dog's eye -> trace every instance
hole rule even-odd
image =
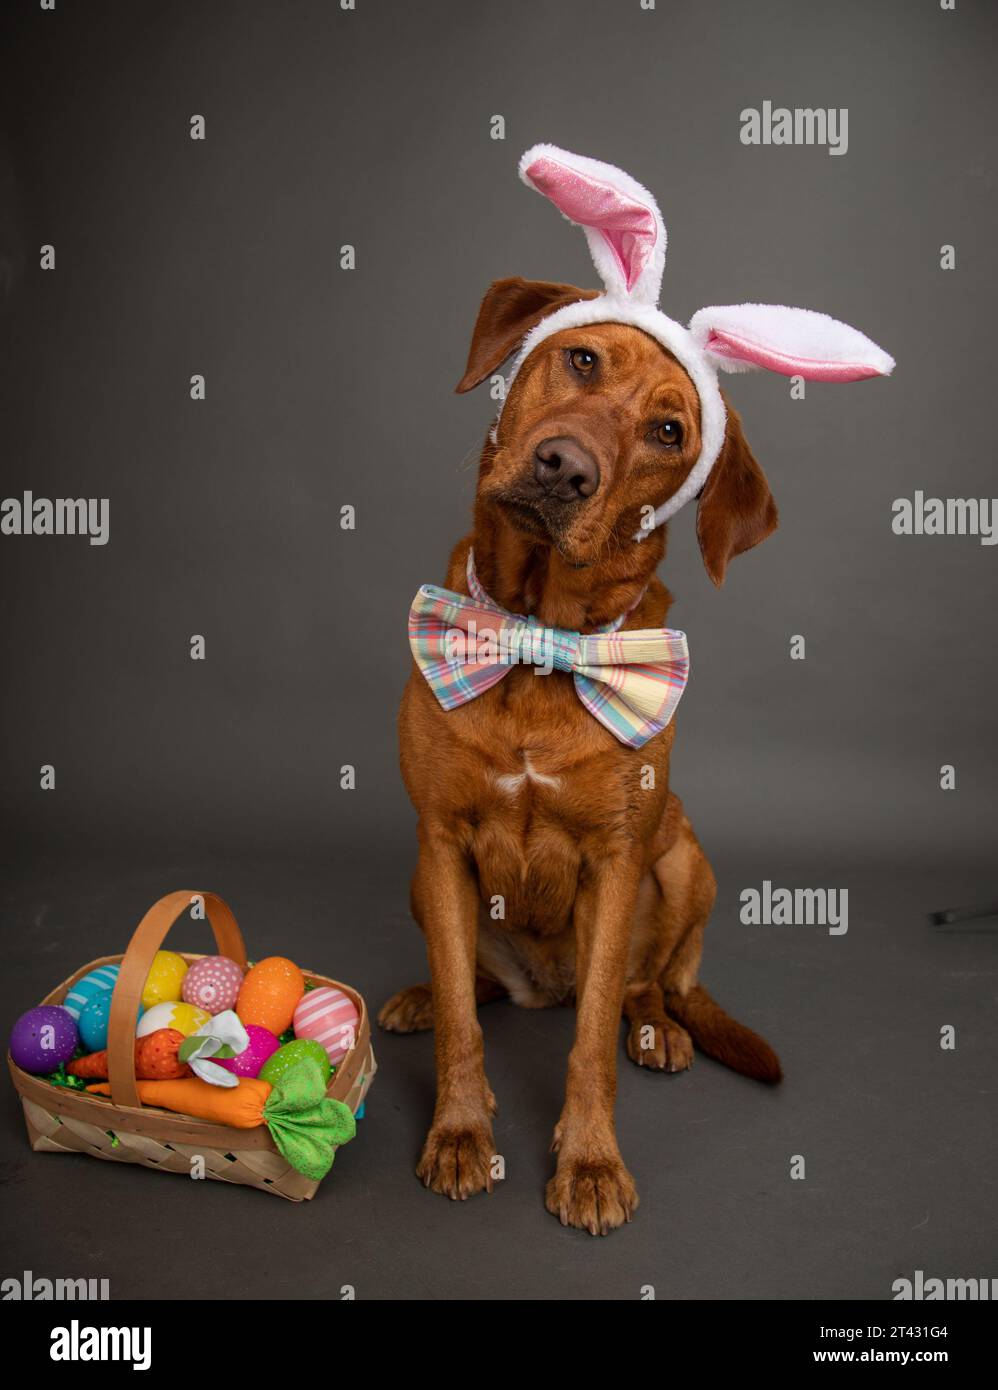
[[[667,446],[677,447],[681,444],[683,436],[682,426],[677,421],[667,421],[660,425],[654,433],[659,442]]]
[[[576,349],[569,352],[569,360],[572,367],[583,376],[587,376],[592,373],[597,361],[595,354],[585,349]]]

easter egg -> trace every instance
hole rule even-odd
[[[212,1058],[222,1067],[242,1077],[256,1078],[264,1065],[278,1050],[280,1045],[276,1036],[270,1030],[255,1024],[245,1025],[249,1041],[244,1051],[233,1058]]]
[[[305,994],[294,1012],[294,1028],[297,1038],[315,1040],[322,1045],[331,1064],[336,1065],[353,1046],[359,1016],[356,1006],[344,992],[334,987],[320,987]]]
[[[234,1008],[243,982],[243,970],[229,957],[217,955],[201,958],[192,964],[183,979],[182,998],[188,1003],[204,1009],[213,1015]]]
[[[74,983],[67,993],[62,1006],[78,1021],[85,1006],[94,997],[106,992],[109,996],[118,978],[119,964],[110,964],[96,968]]]
[[[183,982],[188,970],[187,964],[179,954],[161,950],[156,952],[152,966],[147,976],[141,997],[144,1008],[149,1009],[161,1003],[180,1000]]]
[[[82,1046],[89,1052],[99,1051],[107,1047],[107,1042],[112,995],[111,991],[101,991],[93,996],[83,1008],[78,1021],[79,1036]],[[140,1002],[136,1016],[136,1021],[143,1015],[143,1007]]]
[[[325,1050],[320,1043],[312,1039],[296,1039],[279,1048],[264,1064],[259,1074],[260,1078],[274,1085],[289,1068],[305,1057],[312,1057],[320,1067],[324,1084],[328,1085],[332,1073],[332,1069]]]
[[[244,1025],[257,1024],[278,1036],[291,1025],[296,1006],[304,993],[305,983],[301,970],[291,961],[281,957],[270,957],[259,962],[245,975],[236,1004],[236,1013]]]
[[[61,1006],[43,1005],[27,1011],[16,1022],[11,1033],[9,1045],[12,1060],[24,1070],[36,1074],[46,1074],[54,1071],[63,1063],[71,1059],[78,1044],[77,1023],[67,1009]]]
[[[170,1028],[175,1029],[186,1037],[210,1021],[211,1016],[205,1011],[190,1004],[178,1001],[167,1001],[155,1005],[147,1010],[139,1021],[136,1031],[136,1037],[143,1037],[162,1028]]]

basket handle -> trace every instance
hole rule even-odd
[[[112,994],[108,1034],[108,1077],[112,1101],[115,1105],[137,1107],[141,1105],[135,1081],[134,1065],[135,1020],[142,993],[155,956],[173,925],[196,897],[203,901],[219,953],[232,959],[245,971],[247,963],[245,944],[232,911],[218,895],[208,892],[177,891],[164,896],[147,911],[135,931],[120,964],[119,975]]]

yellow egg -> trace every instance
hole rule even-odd
[[[157,952],[146,980],[142,995],[142,1004],[147,1010],[160,1003],[180,1000],[183,981],[188,969],[188,965],[181,956],[173,952],[161,950]]]
[[[210,1021],[211,1016],[206,1011],[183,1002],[168,1001],[155,1005],[144,1013],[137,1026],[136,1037],[142,1037],[163,1028],[172,1028],[188,1036]]]

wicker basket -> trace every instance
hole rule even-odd
[[[220,1125],[140,1104],[134,1077],[134,1022],[147,974],[172,925],[197,897],[202,899],[219,951],[245,968],[248,961],[242,936],[230,907],[215,894],[178,891],[161,898],[143,917],[123,956],[106,956],[85,965],[45,997],[41,1004],[60,1005],[75,982],[98,966],[120,962],[121,967],[112,1000],[108,1039],[110,1098],[56,1086],[19,1068],[8,1055],[7,1060],[15,1088],[21,1097],[31,1146],[36,1152],[77,1152],[114,1162],[137,1163],[155,1169],[190,1176],[192,1157],[201,1158],[208,1178],[253,1187],[296,1201],[312,1199],[319,1185],[291,1168],[276,1148],[266,1124],[249,1130]],[[305,970],[307,982],[339,988],[353,1000],[359,1015],[354,1046],[339,1064],[327,1090],[328,1096],[343,1101],[356,1114],[376,1072],[368,1014],[363,997],[348,985]],[[190,963],[200,956],[179,952]]]

